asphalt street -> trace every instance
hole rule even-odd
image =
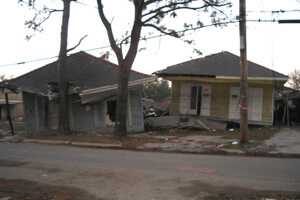
[[[54,184],[70,185],[80,187],[98,195],[96,186],[86,186],[85,183],[91,185],[100,172],[102,180],[109,184],[117,185],[119,183],[125,182],[134,184],[142,180],[141,186],[147,186],[147,180],[152,180],[152,183],[168,180],[181,180],[178,182],[194,181],[198,181],[206,182],[213,185],[226,185],[239,186],[259,190],[300,191],[300,159],[272,158],[241,157],[185,154],[140,152],[121,150],[111,150],[52,145],[47,145],[24,143],[0,143],[0,159],[22,162],[27,164],[17,167],[12,167],[0,166],[0,177],[12,179],[25,179]],[[89,176],[89,173],[94,174]]]

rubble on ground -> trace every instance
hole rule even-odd
[[[224,131],[226,129],[227,123],[214,121],[212,120],[202,118],[198,116],[188,116],[184,118],[184,117],[177,115],[172,115],[170,116],[165,116],[150,118],[145,119],[145,129],[149,131],[150,130],[163,130],[172,128],[191,129],[207,130],[211,132],[212,131],[216,131],[216,130],[220,131]]]

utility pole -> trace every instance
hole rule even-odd
[[[247,141],[248,123],[247,98],[248,96],[248,71],[247,54],[246,33],[246,0],[240,0],[239,14],[239,18],[240,40],[240,143],[244,143]]]

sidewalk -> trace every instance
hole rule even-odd
[[[86,140],[86,138],[91,136],[81,136],[81,138],[85,138],[86,141],[72,141],[73,136],[69,136],[70,140],[56,136],[49,137],[48,139],[28,139],[23,137],[19,134],[12,136],[5,135],[0,141],[1,142],[18,142],[35,143],[57,145],[67,145],[81,147],[97,148],[116,149],[122,149],[142,151],[163,152],[184,153],[201,154],[224,155],[252,156],[271,157],[300,158],[300,128],[282,128],[272,138],[262,141],[254,141],[250,140],[248,144],[243,145],[238,143],[235,139],[231,139],[221,135],[209,135],[210,133],[199,135],[187,135],[189,134],[170,135],[156,134],[152,132],[135,134],[130,134],[126,139],[116,142],[111,134],[109,139],[107,135],[97,135],[95,139]]]

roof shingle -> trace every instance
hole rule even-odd
[[[67,57],[67,66],[68,80],[74,87],[78,87],[82,90],[105,86],[117,84],[118,80],[118,75],[119,71],[118,66],[114,64],[104,60],[98,58],[84,52],[78,52],[80,53],[73,54]],[[46,85],[51,82],[57,82],[57,74],[58,62],[56,61],[45,66],[37,69],[26,74],[16,78],[9,81],[10,86],[18,88],[22,91],[39,94],[43,93],[47,93],[49,87]],[[145,78],[152,76],[144,74],[131,70],[129,81],[139,80]]]
[[[201,58],[185,62],[168,67],[166,69],[153,73],[159,76],[185,76],[214,77],[218,76],[233,77],[240,77],[240,60],[239,56],[237,56],[231,53],[225,51],[220,53],[215,54]],[[252,62],[248,60],[248,77],[263,78],[288,78],[287,76]]]

